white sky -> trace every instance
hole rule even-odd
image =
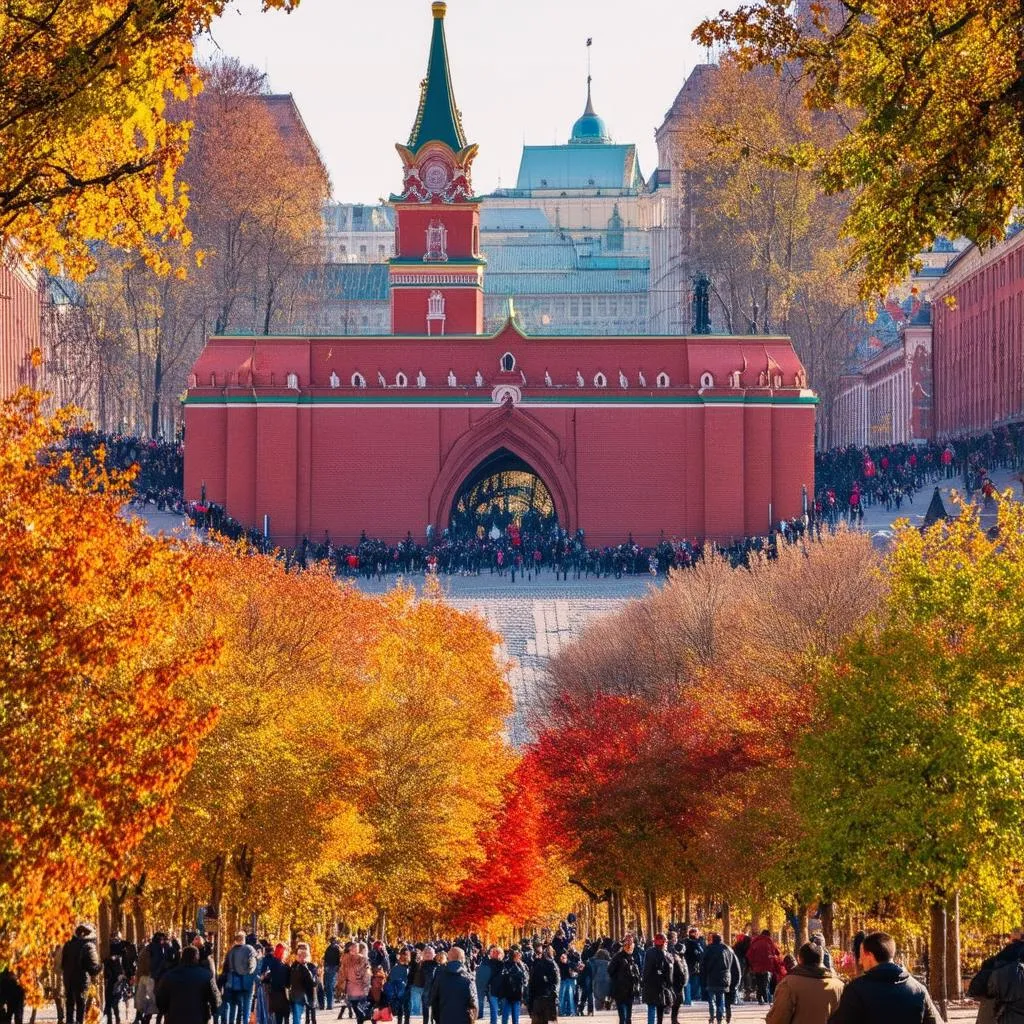
[[[693,65],[704,60],[704,51],[689,40],[691,31],[702,18],[737,5],[737,0],[656,0],[632,4],[621,0],[449,0],[445,25],[454,90],[468,140],[481,146],[474,168],[474,188],[479,194],[515,185],[522,144],[564,143],[585,104],[586,37],[592,37],[593,101],[615,141],[638,143],[642,173],[649,177],[657,162],[653,134]],[[260,13],[258,0],[236,0],[199,48],[204,55],[219,50],[268,71],[271,90],[293,95],[330,171],[335,199],[352,202],[374,202],[400,186],[400,165],[393,143],[407,141],[416,111],[420,82],[425,73],[432,21],[429,0],[304,0],[294,14]]]

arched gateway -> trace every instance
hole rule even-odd
[[[456,510],[475,515],[489,502],[535,509],[550,498],[559,526],[597,545],[620,544],[627,537],[653,545],[663,536],[723,540],[765,533],[771,524],[801,514],[803,489],[813,492],[814,396],[806,387],[806,373],[787,337],[715,335],[632,337],[526,336],[513,315],[496,334],[483,333],[485,259],[480,250],[480,200],[473,194],[472,165],[478,149],[465,136],[452,91],[444,32],[445,3],[434,0],[427,73],[409,140],[397,148],[402,162],[401,189],[390,201],[396,218],[396,251],[389,264],[391,334],[347,337],[211,337],[193,367],[186,400],[185,497],[216,502],[247,527],[267,523],[273,542],[293,546],[304,537],[348,543],[365,534],[394,541],[411,532],[421,540],[446,528]],[[528,472],[540,481],[527,487],[515,474]],[[604,145],[588,127],[590,149]]]
[[[542,479],[526,461],[506,448],[499,448],[479,464],[465,480],[456,495],[450,512],[449,527],[456,536],[471,536],[496,530],[504,532],[512,523],[534,529],[557,523],[557,510],[551,492]]]

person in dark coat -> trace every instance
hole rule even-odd
[[[513,947],[508,961],[504,964],[498,977],[497,990],[500,1002],[502,1024],[509,1024],[510,1017],[513,1024],[519,1024],[520,1009],[528,991],[529,975],[522,957],[522,950]]]
[[[863,972],[845,986],[838,1006],[829,1018],[829,1024],[873,1024],[883,1021],[887,1024],[943,1024],[941,1019],[926,989],[898,964],[893,962],[895,954],[895,941],[884,932],[873,932],[865,936],[860,947],[860,966]]]
[[[673,959],[672,986],[673,995],[671,1020],[673,1024],[679,1024],[679,1016],[680,1008],[683,1003],[687,986],[689,981],[689,974],[682,944],[674,940],[675,933],[670,933],[669,942],[666,947],[666,954]]]
[[[701,967],[701,986],[709,1007],[709,1019],[714,1019],[720,1024],[726,1018],[731,1019],[731,1005],[726,996],[740,984],[741,973],[738,960],[732,949],[722,941],[721,934],[712,931],[709,935],[709,941],[704,951]]]
[[[610,980],[608,974],[608,968],[611,958],[611,953],[606,949],[599,947],[588,961],[588,966],[591,973],[591,988],[594,1006],[599,1010],[604,1011],[610,994]]]
[[[104,985],[104,1013],[106,1024],[120,1024],[120,1003],[124,989],[127,984],[127,977],[123,961],[118,948],[112,944],[110,953],[102,962]]]
[[[1019,960],[1007,963],[1002,961],[992,970],[987,982],[986,991],[987,1000],[991,1000],[992,1019],[1002,1024],[1024,1024],[1024,964]]]
[[[23,1024],[25,997],[25,990],[9,967],[0,972],[0,1024]]]
[[[316,1006],[317,977],[314,965],[310,964],[310,949],[307,943],[299,943],[296,947],[296,956],[291,966],[289,975],[288,994],[292,1017],[292,1024],[304,1024],[307,1010]]]
[[[332,936],[323,956],[323,984],[325,996],[325,1009],[334,1010],[334,993],[336,982],[340,967],[342,952],[340,942],[337,936]]]
[[[278,943],[271,954],[266,955],[261,965],[261,980],[266,988],[268,1008],[275,1024],[285,1024],[289,1013],[288,988],[290,980],[290,970],[284,959],[286,948],[283,944]]]
[[[691,1005],[692,1001],[701,999],[701,966],[706,946],[696,927],[690,927],[684,944],[684,954],[687,964],[689,975],[689,981],[684,998],[685,1005]]]
[[[430,1010],[429,995],[432,985],[434,974],[438,966],[435,956],[435,951],[432,946],[428,945],[423,948],[420,961],[415,972],[414,987],[421,989],[421,1006],[423,1018],[423,1024],[430,1024]]]
[[[648,950],[644,959],[642,982],[642,998],[648,1009],[648,1024],[663,1024],[665,1008],[672,1008],[674,1000],[674,957],[666,949],[666,936],[660,933],[654,936],[654,946]]]
[[[85,1015],[86,995],[91,980],[99,974],[101,969],[101,962],[98,951],[96,933],[90,925],[82,924],[77,927],[73,937],[63,946],[61,964],[67,1009],[67,1024],[83,1024]]]
[[[466,967],[464,950],[454,945],[449,953],[449,961],[435,973],[431,996],[431,1011],[435,1024],[470,1024],[477,1019],[479,1007],[475,982]]]
[[[995,1009],[995,1000],[988,995],[988,986],[989,980],[994,972],[1001,967],[1024,959],[1024,943],[1015,934],[1010,943],[1001,950],[996,956],[988,958],[982,963],[979,972],[973,977],[967,990],[967,995],[979,1000],[979,1010],[976,1024],[996,1024]]]
[[[209,970],[201,964],[199,950],[190,946],[182,952],[180,964],[164,973],[156,987],[156,1004],[165,1024],[205,1024],[218,1010],[221,1000],[215,979]]]
[[[535,958],[530,970],[529,992],[531,1024],[547,1024],[558,1019],[558,996],[560,981],[559,969],[554,960],[554,948],[548,944],[540,957]]]
[[[612,957],[608,967],[611,996],[617,1007],[619,1024],[631,1024],[633,1000],[641,988],[641,973],[634,955],[635,951],[633,936],[627,935],[623,940],[621,947]]]

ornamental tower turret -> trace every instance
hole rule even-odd
[[[403,185],[401,194],[390,197],[396,212],[396,255],[390,262],[393,333],[414,335],[479,334],[483,329],[483,261],[479,249],[479,200],[473,196],[470,173],[477,145],[467,145],[452,91],[444,30],[445,2],[432,3],[433,26],[426,78],[422,81],[419,106],[408,144],[395,146],[403,162]]]

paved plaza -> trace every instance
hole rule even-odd
[[[766,1008],[755,1004],[738,1004],[733,1009],[733,1020],[745,1024],[764,1024]],[[952,1009],[947,1016],[948,1024],[965,1024],[976,1020],[978,1011],[976,1003]],[[689,1024],[708,1020],[707,1003],[681,1008],[680,1020]],[[617,1014],[613,1011],[596,1012],[592,1017],[574,1018],[561,1018],[561,1020],[585,1021],[591,1024],[617,1024]],[[35,1015],[35,1021],[57,1021],[54,1004],[45,1004]],[[318,1011],[315,1020],[315,1024],[335,1024],[337,1011]],[[647,1014],[645,1006],[638,1004],[633,1007],[632,1024],[646,1024]],[[524,1011],[520,1019],[522,1024],[529,1024],[529,1017]],[[410,1024],[420,1024],[420,1018],[413,1016]],[[477,1020],[484,1024],[489,1020],[485,1014]],[[344,1024],[354,1024],[351,1018],[346,1015]],[[123,1019],[129,1024],[133,1016],[128,1016]],[[666,1015],[666,1024],[669,1019]]]

